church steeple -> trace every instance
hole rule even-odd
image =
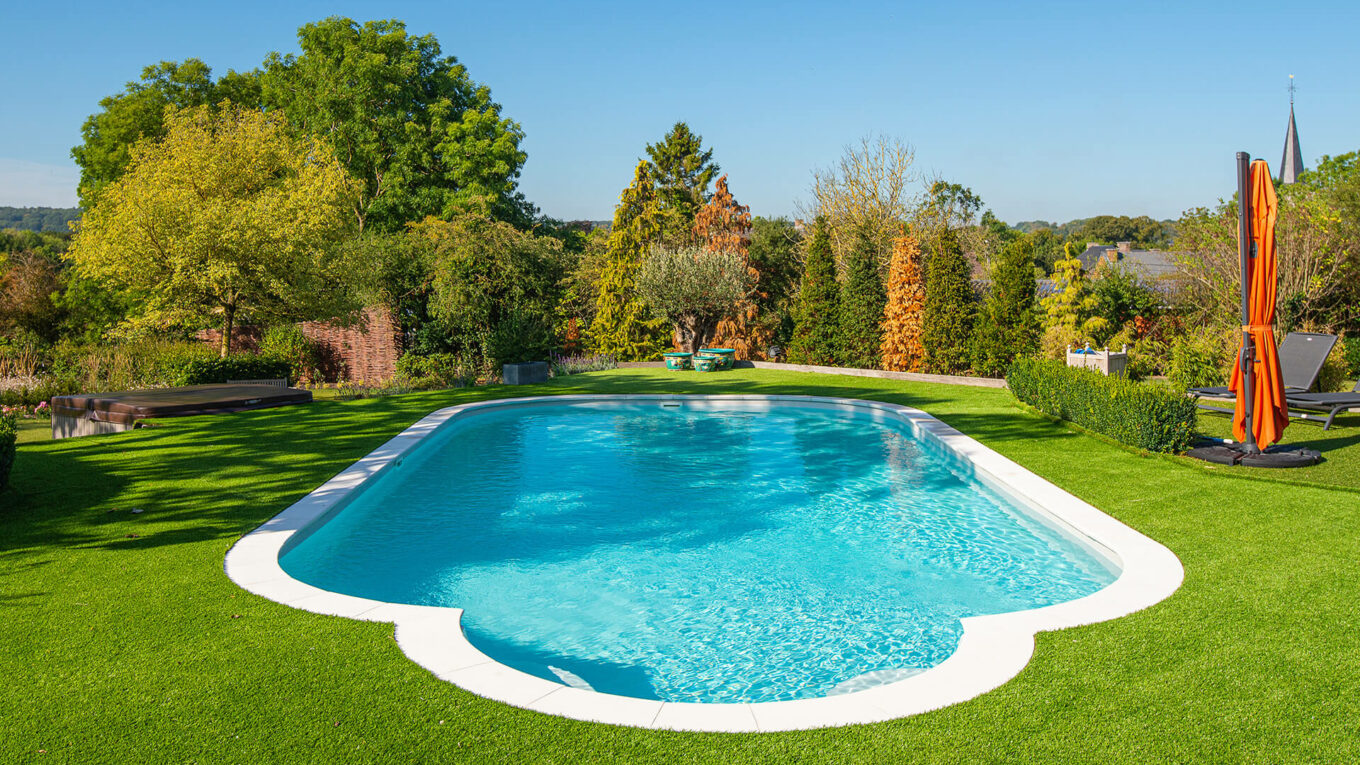
[[[1295,88],[1293,79],[1295,75],[1290,75],[1290,113],[1280,170],[1280,179],[1282,183],[1287,184],[1295,183],[1300,173],[1304,170],[1301,152],[1299,145],[1294,113],[1294,96]]]

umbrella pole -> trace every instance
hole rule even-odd
[[[1249,166],[1251,157],[1245,152],[1236,152],[1238,182],[1239,212],[1238,228],[1239,240],[1239,255],[1241,274],[1241,313],[1242,343],[1238,361],[1243,377],[1243,395],[1245,399],[1245,431],[1244,450],[1248,453],[1256,453],[1260,451],[1253,428],[1254,386],[1254,343],[1248,328],[1251,323],[1249,298],[1250,266],[1253,245],[1250,228]]]

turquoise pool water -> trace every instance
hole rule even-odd
[[[648,404],[512,406],[462,416],[447,424],[280,558],[289,575],[327,590],[390,602],[462,607],[465,632],[473,645],[500,662],[551,680],[608,693],[689,702],[763,702],[833,695],[910,676],[945,660],[958,644],[961,617],[1036,608],[1089,595],[1117,578],[1117,571],[1077,542],[953,469],[940,447],[915,440],[907,425],[842,410],[781,405],[769,411],[710,411]]]

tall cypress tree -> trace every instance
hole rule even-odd
[[[668,219],[663,233],[672,236],[686,236],[694,223],[698,212],[709,198],[709,187],[721,168],[712,160],[713,150],[703,148],[702,136],[692,132],[686,123],[678,121],[659,143],[647,144],[646,151],[649,159],[646,164],[649,177],[655,185],[659,204]]]
[[[831,366],[836,363],[837,328],[839,317],[839,290],[836,278],[836,268],[831,246],[829,227],[825,219],[820,217],[816,221],[813,237],[809,246],[800,290],[795,310],[796,322],[789,351],[790,362]]]
[[[971,271],[968,259],[963,253],[956,235],[952,229],[943,229],[934,240],[927,264],[922,334],[921,338],[928,371],[939,374],[958,374],[968,369],[974,314],[974,296],[971,284]]]
[[[1036,313],[1036,284],[1033,267],[1033,245],[1026,236],[1007,243],[993,269],[988,296],[978,315],[972,351],[972,368],[980,375],[1003,376],[1012,361],[1017,357],[1034,353],[1038,348],[1038,323]]]
[[[920,249],[914,236],[904,235],[895,239],[889,269],[887,306],[884,313],[883,342],[880,350],[884,368],[893,371],[920,372],[924,361],[924,354],[921,344],[921,331],[924,294]]]
[[[861,224],[857,229],[853,246],[845,258],[846,277],[842,288],[840,319],[838,327],[838,358],[843,365],[858,368],[877,368],[881,365],[882,322],[886,300],[885,290],[879,273],[877,251],[871,229]]]
[[[616,209],[598,289],[595,317],[587,332],[593,352],[612,355],[619,360],[645,360],[658,357],[662,349],[665,321],[652,316],[638,293],[637,276],[645,249],[657,234],[659,215],[656,191],[643,162],[639,162],[632,184],[624,190]]]

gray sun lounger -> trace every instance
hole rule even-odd
[[[1325,361],[1337,340],[1336,335],[1328,334],[1294,332],[1287,335],[1278,347],[1278,354],[1286,395],[1305,394],[1314,387]],[[1191,388],[1188,392],[1196,397],[1219,398],[1233,398],[1233,392],[1226,386]],[[1201,405],[1201,407],[1218,411],[1219,407]]]
[[[1352,392],[1316,393],[1306,393],[1286,396],[1287,405],[1291,409],[1307,410],[1326,413],[1327,417],[1323,429],[1328,431],[1338,413],[1354,408],[1360,408],[1360,382],[1358,382]],[[1313,419],[1306,414],[1297,414],[1300,419]]]

